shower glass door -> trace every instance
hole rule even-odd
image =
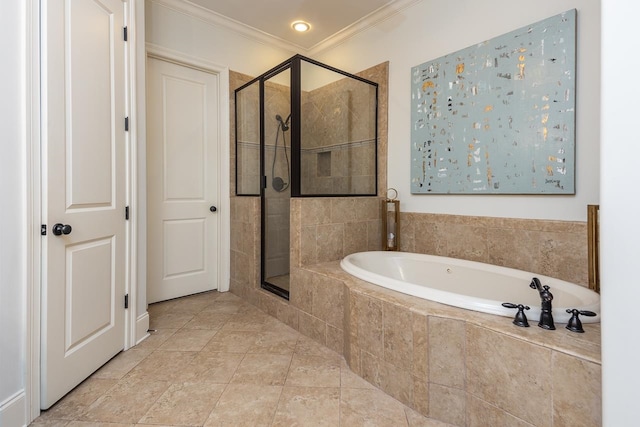
[[[291,170],[291,70],[288,68],[264,79],[263,94],[264,104],[262,119],[264,141],[263,146],[262,176],[266,177],[262,194],[262,269],[263,287],[286,298],[289,296],[290,246],[289,236],[290,224],[290,204],[292,175]]]

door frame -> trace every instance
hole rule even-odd
[[[230,101],[229,96],[229,69],[202,58],[190,56],[152,43],[147,43],[145,59],[152,58],[173,63],[177,65],[195,69],[218,76],[218,139],[219,143],[217,156],[219,160],[218,175],[219,175],[217,193],[220,199],[216,203],[218,214],[215,218],[218,222],[218,239],[216,251],[218,259],[218,269],[217,274],[218,291],[225,292],[229,290],[230,280],[230,156],[229,110]],[[139,194],[140,200],[146,200],[146,190],[144,196]],[[143,180],[147,177],[138,177]]]

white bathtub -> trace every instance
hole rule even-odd
[[[532,308],[526,312],[527,317],[532,325],[536,325],[540,315],[541,302],[538,291],[529,287],[533,277],[537,277],[543,285],[548,285],[554,297],[552,314],[556,323],[567,323],[571,315],[565,312],[569,307],[596,312],[596,317],[579,316],[583,323],[600,322],[600,295],[590,289],[565,281],[524,271],[476,262],[429,255],[399,252],[379,252],[373,251],[350,254],[341,261],[341,268],[355,277],[383,287],[414,296],[461,308],[508,317],[514,317],[517,310],[501,307],[502,302],[527,305]]]

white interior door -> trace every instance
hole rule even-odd
[[[219,142],[218,121],[219,75],[155,58],[149,58],[147,66],[147,146],[148,242],[147,301],[151,303],[209,290],[217,289],[218,253],[219,249],[217,204],[219,195]]]
[[[123,348],[125,341],[125,323],[124,298],[126,286],[126,224],[124,213],[126,198],[126,133],[124,127],[125,111],[125,51],[123,37],[124,5],[121,0],[53,0],[42,2],[42,57],[43,213],[43,225],[47,226],[43,244],[41,368],[41,408],[48,408]]]

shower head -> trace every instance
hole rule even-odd
[[[283,121],[282,117],[278,114],[275,117],[283,131],[285,131],[289,130],[289,124],[291,116],[289,113],[289,115],[286,120],[287,121]]]

